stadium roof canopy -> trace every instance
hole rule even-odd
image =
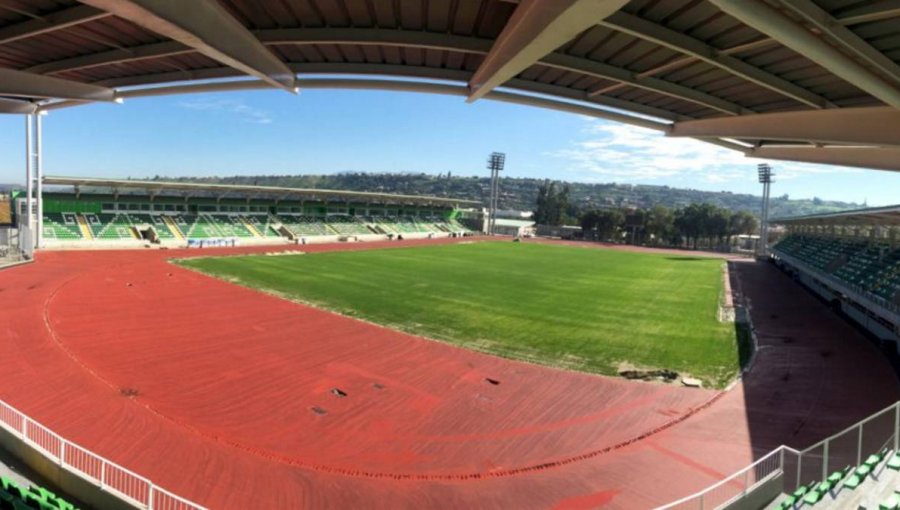
[[[849,226],[856,225],[874,226],[878,225],[891,226],[900,225],[900,205],[862,209],[784,218],[771,219],[772,223],[788,225],[845,225]]]
[[[695,137],[757,157],[900,170],[900,3],[896,0],[271,0],[0,0],[0,112],[18,113],[133,97],[218,90],[276,88],[291,93],[304,88],[362,88],[413,91],[459,95],[471,102],[483,98],[554,108],[653,128],[675,136]]]
[[[354,202],[424,205],[433,206],[480,206],[482,202],[450,198],[336,190],[262,186],[155,181],[120,179],[109,179],[47,176],[43,179],[44,185],[73,186],[77,193],[98,189],[111,190],[115,193],[131,190],[145,192],[153,196],[163,193],[183,195],[204,195],[222,198],[267,198],[279,200],[289,200],[349,201]]]

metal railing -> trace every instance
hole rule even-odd
[[[100,489],[113,495],[136,507],[151,510],[206,510],[205,508],[155,485],[151,481],[80,446],[70,442],[6,403],[0,400],[0,425],[9,432],[37,451],[63,468],[95,485]]]
[[[824,480],[833,472],[862,464],[868,456],[888,449],[896,452],[900,445],[900,401],[819,442],[800,451],[782,445],[730,476],[698,492],[657,508],[656,510],[683,509],[709,510],[723,507],[751,493],[763,483],[778,475],[783,475],[783,492],[791,492],[801,486]]]
[[[800,453],[786,446],[780,446],[756,461],[724,479],[699,492],[662,506],[658,507],[657,510],[681,509],[696,509],[701,510],[719,508],[733,501],[750,493],[763,483],[783,472],[786,452]]]

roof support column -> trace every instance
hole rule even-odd
[[[36,248],[43,248],[43,192],[42,188],[43,174],[42,141],[42,115],[38,113],[35,117],[35,148],[34,152],[35,160],[36,188],[37,217],[36,242]]]
[[[25,117],[25,144],[26,166],[26,209],[25,220],[27,238],[25,242],[24,251],[30,256],[32,255],[35,240],[34,233],[34,227],[32,203],[33,197],[33,148],[32,143],[34,114],[27,114]],[[20,233],[20,244],[22,238]]]

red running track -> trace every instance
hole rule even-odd
[[[36,263],[0,271],[0,358],[5,362],[0,397],[63,435],[179,494],[214,509],[287,508],[645,508],[683,496],[724,476],[781,442],[808,443],[899,398],[895,378],[878,354],[789,280],[767,266],[739,263],[744,293],[765,295],[780,285],[779,296],[770,306],[791,307],[798,317],[824,313],[794,334],[803,341],[779,344],[780,326],[760,304],[758,323],[774,332],[751,378],[728,393],[718,393],[586,375],[520,363],[459,349],[283,300],[182,269],[166,262],[169,257],[209,255],[211,251],[149,251],[41,252]],[[305,246],[304,251],[355,249],[433,243],[434,241]],[[839,356],[808,358],[798,348],[820,348],[825,341]],[[273,250],[272,248],[216,250],[215,254]],[[787,365],[794,375],[787,385],[780,372]]]

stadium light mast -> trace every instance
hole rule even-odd
[[[768,218],[769,210],[770,188],[774,174],[770,165],[766,163],[758,164],[758,173],[759,181],[763,186],[762,208],[761,215],[760,245],[757,250],[760,256],[764,257],[768,255],[768,231],[769,227]]]
[[[498,204],[499,186],[499,172],[503,170],[505,163],[505,153],[494,152],[490,155],[487,168],[491,171],[491,180],[489,210],[488,234],[493,235],[495,231],[495,223]]]

